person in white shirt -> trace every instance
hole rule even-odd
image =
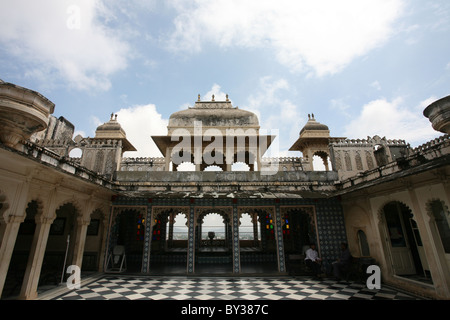
[[[313,271],[314,275],[318,278],[320,278],[321,270],[321,263],[322,259],[320,258],[319,257],[315,244],[311,244],[309,249],[305,252],[305,263],[309,269],[310,268]]]

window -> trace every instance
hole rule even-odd
[[[267,234],[269,239],[274,239],[274,229],[273,220],[271,214],[267,214],[265,218],[265,226],[266,234]]]
[[[138,241],[142,241],[144,240],[145,230],[145,219],[142,214],[139,214],[138,216],[137,223],[136,240]]]

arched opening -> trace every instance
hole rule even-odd
[[[170,223],[167,223],[166,230],[166,241],[168,242],[167,246],[169,250],[176,251],[186,251],[187,247],[188,233],[187,218],[184,213],[178,213],[171,218]]]
[[[241,162],[236,162],[238,163],[233,163],[231,167],[231,171],[250,171],[250,166],[245,163]]]
[[[378,166],[383,166],[387,164],[388,163],[388,159],[387,154],[385,149],[386,148],[379,144],[378,144],[374,146],[373,151],[377,165]]]
[[[38,212],[39,206],[37,201],[34,200],[29,202],[27,207],[25,220],[21,223],[14,247],[2,295],[2,298],[14,297],[19,295],[24,278],[33,239],[36,227],[35,218]]]
[[[271,209],[256,208],[247,212],[243,212],[240,219],[241,223],[239,232],[242,239],[240,242],[240,256],[241,272],[250,274],[267,273],[272,273],[277,272],[278,268],[276,236],[276,227],[274,214]],[[246,241],[245,237],[251,239]],[[240,232],[244,232],[243,236]]]
[[[74,240],[74,229],[78,212],[75,206],[71,202],[63,205],[56,210],[56,217],[50,228],[48,239],[40,276],[40,285],[56,285],[61,282],[61,277],[66,277],[67,275],[63,269],[66,262],[72,261],[75,241]]]
[[[304,262],[304,255],[311,243],[317,244],[315,245],[320,254],[320,247],[317,238],[314,215],[312,208],[307,207],[303,208],[292,208],[282,211],[282,226],[284,250],[287,264],[287,271],[291,274],[308,274],[308,271]]]
[[[258,243],[261,239],[261,234],[257,231],[260,230],[260,221],[255,221],[257,216],[253,217],[248,213],[243,213],[240,220],[239,230],[239,234],[240,246],[241,250],[246,247],[258,247]]]
[[[72,149],[69,153],[69,157],[72,158],[81,158],[83,153],[82,149],[80,148],[76,148]]]
[[[195,171],[195,164],[190,162],[182,162],[176,169],[176,171]]]
[[[313,156],[312,160],[313,164],[313,170],[316,171],[329,171],[332,166],[330,158],[327,153],[323,152],[316,152]]]
[[[171,209],[158,210],[154,213],[153,224],[151,232],[150,270],[151,273],[158,274],[182,274],[186,273],[187,261],[188,235],[187,213]]]
[[[207,166],[203,171],[207,172],[212,171],[222,171],[224,170],[220,167],[216,165],[209,165],[211,166]]]
[[[194,156],[189,152],[182,150],[178,152],[174,152],[171,157],[172,172],[173,171],[195,171],[194,158]]]
[[[226,171],[227,165],[225,159],[225,157],[223,153],[215,150],[210,150],[212,151],[204,151],[202,161],[203,161],[200,165],[200,171]]]
[[[394,201],[387,204],[383,207],[383,211],[386,225],[386,231],[388,239],[388,247],[391,253],[392,265],[394,274],[399,276],[408,277],[423,276],[430,277],[430,273],[417,223],[413,217],[412,211],[404,204],[397,201]]]
[[[250,171],[254,171],[255,169],[255,165],[256,159],[255,155],[251,152],[247,151],[240,151],[236,153],[235,152],[233,164],[234,163],[243,163],[247,165],[249,169],[247,170]]]
[[[218,211],[205,209],[199,216],[197,223],[197,228],[196,232],[197,238],[196,242],[195,267],[196,273],[228,273],[232,272],[231,246],[230,242],[231,228],[228,215],[221,210]]]
[[[213,246],[218,246],[224,247],[225,243],[221,242],[226,240],[226,232],[224,220],[222,216],[216,213],[210,213],[205,216],[203,220],[202,227],[201,239],[202,241],[206,240],[213,244]],[[214,238],[213,236],[211,240],[211,232],[214,233]],[[221,240],[223,241],[216,241]]]
[[[130,209],[125,209],[119,213],[114,222],[112,227],[110,243],[111,247],[120,246],[124,246],[127,271],[132,272],[140,272],[142,267],[142,260],[145,237],[146,216],[142,210]]]

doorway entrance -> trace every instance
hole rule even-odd
[[[429,277],[429,270],[422,242],[416,221],[413,218],[412,212],[407,206],[400,202],[394,201],[385,205],[383,209],[388,238],[388,247],[391,253],[392,264],[393,268],[393,274],[401,276],[410,276],[417,275]]]

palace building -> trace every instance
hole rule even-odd
[[[261,132],[258,117],[251,112],[234,107],[228,97],[223,101],[205,101],[199,96],[194,106],[170,115],[166,136],[151,136],[163,156],[158,158],[125,158],[124,152],[136,150],[114,114],[97,129],[93,138],[74,135],[75,127],[66,119],[53,117],[55,105],[40,93],[0,80],[0,292],[2,298],[36,299],[39,286],[63,281],[65,267],[76,264],[82,272],[129,273],[148,275],[287,275],[308,272],[302,261],[306,247],[315,242],[325,269],[339,256],[341,243],[346,242],[359,267],[375,264],[380,267],[382,282],[413,293],[436,299],[450,299],[450,138],[450,96],[436,101],[423,112],[441,136],[414,149],[404,140],[391,140],[377,136],[354,140],[331,136],[329,128],[311,115],[289,150],[298,152],[298,157],[265,157],[277,136]],[[325,171],[315,169],[313,159],[316,155],[323,160]],[[217,217],[214,227],[205,222],[212,216]],[[72,150],[79,150],[80,157],[70,157]]]

